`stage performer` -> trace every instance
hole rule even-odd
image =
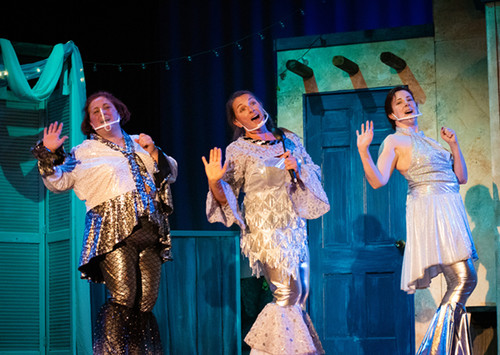
[[[202,156],[209,185],[206,208],[207,217],[210,223],[221,222],[227,227],[235,223],[241,228],[241,251],[248,258],[254,275],[265,277],[273,296],[273,301],[265,306],[244,340],[251,348],[251,354],[324,354],[321,344],[305,308],[309,287],[309,254],[305,219],[319,218],[330,209],[329,202],[321,184],[321,169],[314,164],[297,136],[289,131],[277,130],[259,100],[250,91],[237,91],[231,96],[226,105],[227,120],[234,132],[234,140],[227,148],[224,164],[220,147],[210,150],[209,160]],[[240,192],[244,193],[243,207],[237,206]]]
[[[408,190],[406,210],[407,237],[402,270],[401,289],[412,295],[416,289],[428,288],[432,279],[442,272],[447,284],[447,290],[419,348],[418,354],[446,355],[451,354],[472,354],[471,342],[465,305],[477,282],[477,277],[473,262],[477,257],[463,202],[459,192],[459,185],[467,182],[467,168],[455,132],[451,129],[442,126],[440,133],[441,137],[449,146],[451,153],[434,140],[425,136],[423,132],[419,130],[417,117],[421,115],[412,93],[408,88],[397,86],[388,93],[385,103],[385,113],[396,132],[385,138],[380,150],[376,166],[368,150],[374,133],[373,122],[367,121],[357,133],[357,145],[367,180],[373,188],[383,187],[388,181],[395,167],[408,181]]]
[[[167,217],[173,210],[170,185],[177,178],[177,162],[162,152],[154,143],[151,137],[145,134],[130,136],[120,127],[131,118],[127,106],[113,95],[107,92],[98,92],[87,98],[81,130],[88,138],[66,154],[62,145],[68,136],[61,137],[63,124],[52,123],[44,129],[43,139],[32,150],[38,161],[38,168],[46,187],[53,192],[62,192],[72,189],[78,197],[85,202],[87,211],[85,223],[84,240],[79,266],[82,278],[99,283],[104,282],[110,294],[109,300],[101,310],[94,341],[94,353],[99,354],[163,354],[156,321],[151,313],[158,295],[162,263],[171,259],[171,240]]]

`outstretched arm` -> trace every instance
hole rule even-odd
[[[76,160],[73,154],[66,154],[62,145],[68,137],[66,136],[60,137],[62,132],[63,124],[56,121],[43,129],[43,140],[38,142],[31,150],[33,154],[38,161],[38,169],[42,177],[44,183],[48,189],[54,192],[62,192],[73,188],[75,180],[72,172],[80,162]]]
[[[395,165],[396,157],[395,151],[393,145],[388,142],[384,146],[383,150],[378,159],[377,166],[374,162],[369,151],[369,147],[373,139],[373,121],[367,121],[366,124],[361,124],[361,134],[358,130],[356,131],[357,137],[357,143],[358,149],[367,180],[374,189],[377,189],[387,184]]]
[[[220,148],[216,147],[210,150],[210,154],[208,163],[204,155],[202,158],[205,168],[205,170],[208,180],[209,187],[214,197],[221,205],[225,205],[227,201],[225,194],[221,186],[221,180],[225,173],[227,169],[227,162],[222,166],[222,153]]]
[[[454,172],[457,177],[459,183],[463,184],[467,183],[468,179],[468,174],[466,164],[462,153],[455,133],[453,130],[446,127],[442,127],[440,131],[441,137],[445,141],[449,144],[454,161],[453,164],[453,168]]]

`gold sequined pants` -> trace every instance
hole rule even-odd
[[[438,309],[431,322],[425,336],[417,353],[419,355],[472,355],[472,345],[465,306],[467,299],[473,291],[477,283],[477,275],[472,260],[458,262],[454,264],[442,266],[442,271],[447,283],[447,290]]]
[[[152,310],[155,304],[158,295],[161,272],[162,261],[160,257],[160,247],[158,241],[158,235],[156,227],[145,218],[141,218],[141,227],[135,231],[117,248],[106,255],[100,266],[104,279],[106,285],[110,293],[110,301],[130,308],[137,307],[143,312],[148,312]]]
[[[274,298],[274,302],[280,306],[300,305],[305,310],[305,305],[309,292],[309,278],[310,274],[309,259],[309,254],[299,265],[299,272],[298,270],[297,280],[290,276],[285,279],[284,280],[279,269],[272,268],[266,264],[261,264],[264,271],[264,275],[272,293]]]

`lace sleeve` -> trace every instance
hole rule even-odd
[[[293,154],[298,160],[300,167],[300,179],[297,184],[292,184],[288,185],[289,194],[295,209],[300,217],[308,219],[315,219],[327,213],[330,209],[330,205],[328,199],[321,182],[321,171],[319,166],[314,163],[296,135],[291,135],[292,140],[295,144],[295,148]]]
[[[243,215],[238,205],[238,198],[240,190],[244,183],[244,158],[242,153],[235,152],[230,145],[226,151],[226,160],[228,160],[228,167],[224,176],[221,182],[221,187],[226,197],[227,201],[226,205],[221,205],[214,197],[211,191],[208,192],[206,203],[206,212],[208,221],[211,223],[219,222],[228,227],[235,223],[242,229],[246,228]]]

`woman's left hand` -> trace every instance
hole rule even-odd
[[[441,134],[441,138],[449,144],[456,144],[457,142],[456,134],[455,134],[454,130],[451,129],[446,127],[441,127],[440,134]]]
[[[298,175],[298,163],[296,158],[292,155],[291,155],[290,151],[286,151],[281,157],[285,159],[284,162],[286,170],[294,170]]]
[[[146,134],[140,133],[139,138],[135,139],[135,143],[136,142],[145,150],[149,153],[156,162],[158,161],[158,149],[155,145],[153,140],[150,136]]]
[[[149,135],[141,133],[140,135],[139,133],[139,138],[135,139],[135,143],[136,142],[145,150],[150,154],[153,154],[155,150],[157,150],[153,140]]]

